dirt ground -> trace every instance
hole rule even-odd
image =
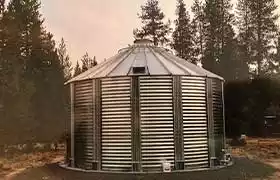
[[[235,147],[231,149],[231,152],[234,157],[244,157],[252,160],[256,160],[260,162],[262,162],[271,166],[275,168],[276,172],[270,177],[266,178],[266,180],[280,180],[280,139],[274,138],[276,139],[264,139],[248,138],[247,141],[247,145],[243,147]]]
[[[147,180],[151,179],[153,180],[170,179],[174,180],[178,179],[191,180],[215,179],[220,180],[251,180],[280,180],[280,139],[247,139],[248,144],[243,147],[237,147],[231,148],[231,152],[235,159],[235,165],[231,167],[215,171],[198,172],[186,173],[172,174],[144,175],[146,176],[138,175],[108,175],[100,173],[96,173],[88,174],[80,172],[74,172],[58,167],[57,162],[63,161],[64,157],[64,151],[55,151],[51,152],[16,155],[12,158],[0,158],[0,179],[7,180],[69,180],[80,179],[84,180],[89,179],[99,180],[115,179],[113,180],[124,179]]]
[[[30,154],[18,154],[11,158],[8,158],[0,157],[0,179],[11,179],[21,173],[28,169],[42,167],[48,164],[51,164],[63,161],[64,157],[64,151],[53,151],[51,152],[38,152]]]

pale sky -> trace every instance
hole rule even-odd
[[[42,0],[42,4],[41,11],[45,20],[45,25],[48,31],[54,34],[55,40],[58,41],[63,37],[67,44],[68,52],[73,63],[75,65],[76,61],[82,57],[87,51],[90,56],[96,56],[98,61],[103,61],[104,58],[108,58],[116,54],[119,49],[133,43],[133,29],[138,27],[141,25],[137,15],[140,11],[140,6],[147,2],[143,0],[62,0]],[[176,0],[160,0],[160,6],[167,17],[173,21],[175,18]],[[189,9],[192,4],[193,0],[184,0]],[[275,0],[278,5],[280,5],[280,0]]]

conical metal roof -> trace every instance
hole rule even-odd
[[[150,41],[146,40],[140,40],[135,42],[132,46],[119,50],[118,54],[103,62],[83,73],[75,77],[66,83],[70,83],[76,81],[106,77],[124,76],[141,75],[177,75],[196,76],[217,78],[223,80],[223,78],[202,68],[176,56],[171,52],[163,48],[154,46]]]

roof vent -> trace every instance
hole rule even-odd
[[[147,69],[143,66],[139,66],[141,67],[133,67],[133,74],[145,74],[146,70]]]
[[[153,45],[153,41],[152,41],[148,39],[136,39],[134,42],[135,45]]]

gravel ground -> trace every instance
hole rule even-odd
[[[90,173],[76,172],[68,170],[61,168],[56,164],[52,164],[48,165],[38,168],[32,168],[28,169],[13,177],[7,178],[13,180],[170,180],[221,180],[247,180],[251,179],[255,180],[268,179],[277,171],[273,167],[256,161],[245,158],[236,158],[233,166],[219,170],[211,171],[194,172],[182,173],[160,174],[136,175],[115,174],[95,173]]]

